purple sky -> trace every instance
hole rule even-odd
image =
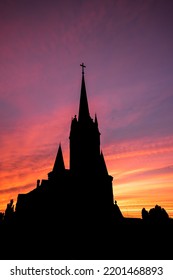
[[[160,196],[156,202],[165,204],[167,199],[163,195],[166,191],[170,200],[173,194],[173,128],[173,0],[86,0],[61,1],[55,0],[2,0],[0,4],[0,127],[0,149],[1,153],[0,168],[0,210],[3,210],[6,203],[20,192],[25,192],[34,187],[35,181],[39,178],[45,178],[52,167],[59,142],[61,141],[67,168],[68,166],[68,141],[71,119],[78,111],[81,77],[80,63],[84,62],[87,66],[85,70],[85,78],[91,116],[97,113],[101,137],[101,143],[109,171],[116,179],[114,185],[115,196],[122,206],[134,204],[129,200],[125,202],[125,198],[139,190],[138,201],[147,200],[147,194],[151,193],[147,201],[152,201],[153,190],[159,189]],[[169,204],[169,213],[173,213],[173,197]],[[152,186],[145,179],[150,177]],[[128,181],[132,185],[125,185]],[[139,188],[135,187],[139,181]]]

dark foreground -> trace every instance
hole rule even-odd
[[[170,219],[165,222],[157,223],[159,222],[146,222],[141,219],[125,219],[109,225],[105,222],[104,226],[99,226],[95,224],[86,227],[85,224],[81,225],[68,225],[65,223],[61,225],[54,226],[46,224],[41,226],[35,225],[31,228],[31,227],[11,225],[1,226],[0,236],[1,240],[0,259],[14,260],[17,259],[33,259],[31,260],[40,259],[66,259],[64,260],[77,259],[103,259],[107,260],[112,259],[120,259],[124,260],[129,259],[145,259],[150,260],[154,259],[158,260],[173,259],[173,220]]]

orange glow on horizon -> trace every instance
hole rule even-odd
[[[165,209],[170,217],[173,218],[173,167],[172,163],[173,153],[173,139],[170,137],[155,142],[154,144],[151,143],[145,144],[138,141],[128,142],[121,145],[111,145],[104,148],[107,153],[105,157],[109,172],[113,177],[113,187],[114,197],[118,204],[122,212],[125,217],[136,217],[141,218],[141,211],[144,206],[147,211],[156,206],[156,204]],[[113,149],[118,152],[113,153]]]
[[[128,156],[123,157],[124,161],[119,165],[115,155],[105,156],[106,161],[110,175],[114,176],[113,187],[114,196],[120,209],[125,217],[141,218],[141,211],[144,206],[148,210],[157,204],[164,208],[168,212],[169,216],[173,218],[172,184],[173,180],[173,175],[172,168],[163,171],[168,173],[155,174],[149,161],[147,169],[146,162],[142,160],[141,153],[138,153],[141,163],[140,167],[138,160],[135,167],[133,162],[133,169],[128,169],[133,159],[130,158],[130,163]],[[42,158],[35,163],[34,161],[35,169],[27,167],[24,168],[22,174],[20,168],[19,170],[15,169],[9,174],[7,171],[1,175],[1,181],[3,184],[3,193],[1,196],[0,206],[0,211],[4,211],[9,200],[13,198],[15,203],[19,193],[25,193],[35,188],[37,179],[47,179],[47,174],[53,166],[52,160],[42,162],[44,158]],[[68,169],[68,149],[63,150],[65,165]],[[9,187],[9,180],[13,183]],[[137,156],[137,153],[135,153],[135,160]],[[160,166],[158,161],[158,171]],[[119,166],[116,171],[115,166]],[[115,161],[111,161],[114,157]]]
[[[124,216],[133,217],[141,217],[141,211],[144,206],[148,210],[157,204],[164,208],[168,212],[169,216],[173,218],[173,188],[172,184],[173,180],[173,167],[172,163],[173,153],[173,137],[166,137],[150,143],[150,139],[136,140],[119,143],[112,143],[104,147],[103,150],[109,174],[114,177],[113,186],[114,196]],[[12,198],[16,202],[18,193],[25,193],[35,188],[37,179],[47,179],[47,175],[52,169],[58,148],[57,139],[64,139],[66,134],[67,128],[69,128],[69,120],[62,121],[67,112],[62,111],[58,113],[53,112],[50,120],[43,124],[41,118],[40,125],[36,124],[32,125],[24,130],[22,135],[16,133],[9,138],[4,136],[4,144],[2,151],[2,157],[3,161],[0,178],[1,180],[0,203],[0,211],[4,212],[7,204]],[[69,168],[69,146],[68,140],[61,142],[64,158],[66,168]],[[59,117],[63,124],[59,130],[59,134],[55,137],[52,133],[57,126],[57,120]],[[50,132],[45,135],[45,130]],[[52,122],[52,127],[48,124]],[[56,143],[51,145],[48,143]],[[11,140],[13,137],[13,143]]]

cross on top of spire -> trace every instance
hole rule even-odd
[[[82,73],[84,76],[84,68],[86,68],[86,67],[83,62],[82,64],[79,65],[82,67]]]

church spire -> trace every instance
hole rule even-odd
[[[85,82],[84,75],[84,68],[86,67],[83,62],[80,66],[82,67],[82,78],[81,91],[80,100],[79,111],[78,120],[81,121],[85,121],[89,119],[90,118],[88,102],[87,98]]]
[[[53,173],[59,173],[65,170],[65,168],[63,156],[61,146],[61,144],[59,144],[59,146],[57,154],[54,165],[53,169]]]

